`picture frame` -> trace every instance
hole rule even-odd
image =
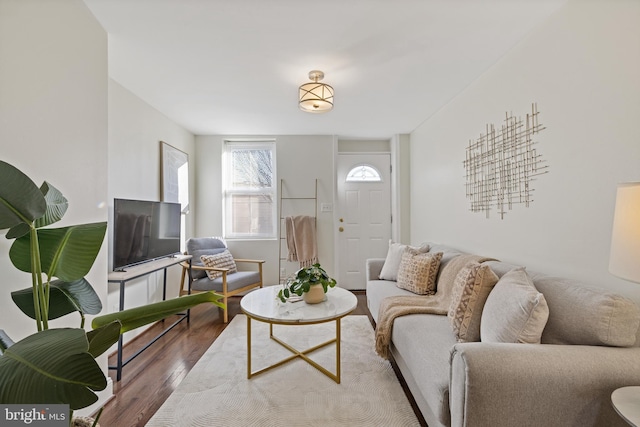
[[[162,201],[180,203],[182,215],[189,213],[189,159],[188,154],[178,149],[163,141],[160,141],[161,157],[161,187]]]

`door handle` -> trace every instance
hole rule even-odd
[[[343,232],[344,230],[344,228],[343,227],[339,227],[339,232]]]

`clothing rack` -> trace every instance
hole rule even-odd
[[[279,204],[280,225],[279,230],[279,263],[278,267],[279,277],[279,283],[284,284],[287,277],[299,268],[297,266],[293,267],[295,263],[287,260],[286,234],[285,219],[288,216],[293,216],[294,212],[286,214],[285,216],[283,203],[297,201],[301,201],[305,203],[304,201],[313,202],[313,216],[317,233],[317,220],[318,206],[317,202],[318,196],[318,180],[317,177],[314,181],[314,193],[313,197],[285,197],[284,192],[286,188],[284,179],[280,179]],[[309,209],[309,216],[312,209]],[[283,248],[285,252],[283,256]],[[299,206],[294,207],[299,209]]]

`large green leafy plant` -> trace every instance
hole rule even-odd
[[[0,161],[0,230],[7,230],[6,239],[14,240],[9,252],[10,259],[15,267],[31,276],[31,287],[10,293],[14,302],[24,314],[35,320],[37,332],[15,343],[0,329],[0,402],[22,404],[69,404],[72,410],[86,407],[97,401],[96,391],[103,390],[107,384],[106,378],[95,358],[109,349],[118,339],[120,334],[205,302],[211,302],[222,307],[221,296],[211,292],[187,296],[105,315],[94,318],[92,325],[95,329],[88,332],[84,329],[85,315],[97,315],[102,309],[101,301],[92,286],[84,277],[90,271],[103,242],[107,226],[105,222],[75,225],[58,228],[44,228],[61,220],[67,210],[68,202],[60,191],[45,181],[40,188],[26,175],[10,164]],[[80,328],[49,328],[49,321],[76,312],[80,315]]]

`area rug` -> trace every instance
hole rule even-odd
[[[197,427],[226,426],[294,427],[375,426],[420,426],[388,360],[381,359],[374,351],[374,332],[367,317],[358,315],[348,316],[342,319],[341,384],[335,382],[299,358],[247,380],[247,363],[246,316],[237,315],[197,363],[183,381],[148,423],[150,427],[185,426]],[[304,350],[333,338],[335,334],[335,321],[323,324],[300,326],[274,326],[274,334],[299,350]],[[254,372],[292,354],[269,338],[269,326],[264,323],[252,320],[252,368]],[[310,358],[335,373],[335,347],[333,344],[309,354]]]

